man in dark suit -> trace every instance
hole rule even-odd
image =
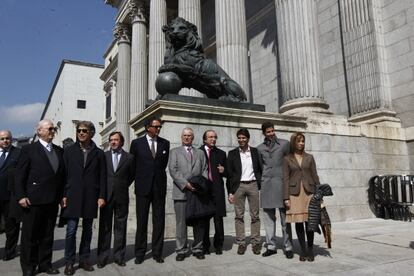
[[[228,199],[231,204],[234,204],[235,216],[236,242],[238,245],[238,254],[243,255],[246,250],[244,221],[245,203],[248,198],[251,221],[251,240],[253,253],[257,255],[261,253],[260,221],[259,214],[259,195],[262,167],[257,148],[249,146],[250,135],[247,129],[243,128],[237,131],[237,137],[239,146],[228,153],[227,166],[227,190],[229,195]]]
[[[226,157],[226,153],[216,147],[217,135],[214,130],[206,130],[203,135],[203,141],[204,145],[199,148],[204,151],[207,160],[208,168],[208,178],[212,185],[213,200],[216,207],[216,211],[214,217],[215,234],[214,237],[214,247],[217,255],[221,255],[224,241],[224,232],[223,219],[226,215],[225,193],[223,177],[225,176]],[[207,220],[203,244],[205,254],[209,254],[210,242],[209,231],[211,225]]]
[[[197,189],[191,180],[197,177],[201,177],[208,178],[208,171],[206,159],[204,153],[199,149],[193,147],[192,143],[194,139],[194,134],[192,128],[184,128],[181,135],[182,145],[171,150],[170,156],[169,171],[174,183],[172,196],[174,201],[174,208],[176,216],[176,261],[183,261],[189,252],[187,236],[187,229],[186,212],[188,193],[196,193]],[[192,224],[194,236],[194,241],[191,249],[194,255],[198,259],[204,259],[203,243],[206,220],[203,216],[193,220]]]
[[[59,274],[58,270],[52,268],[52,253],[54,237],[54,232],[59,202],[61,201],[64,184],[64,172],[63,149],[51,143],[55,134],[55,128],[52,120],[44,119],[38,123],[37,130],[38,141],[23,147],[17,165],[15,182],[16,197],[19,203],[24,209],[22,222],[21,254],[20,258],[23,275],[34,275],[37,266],[39,272],[45,272],[49,274]]]
[[[135,167],[135,183],[136,205],[137,224],[135,244],[135,264],[141,264],[144,260],[145,255],[147,248],[147,234],[149,211],[150,204],[152,207],[152,223],[153,227],[152,236],[152,257],[158,263],[163,263],[164,260],[162,256],[164,239],[165,217],[165,203],[167,184],[166,168],[168,163],[170,144],[168,140],[158,137],[162,126],[162,122],[159,118],[151,117],[145,123],[146,135],[132,141],[130,149],[130,153],[134,155]]]
[[[3,260],[6,261],[13,259],[16,255],[16,251],[20,227],[20,221],[15,216],[11,215],[11,209],[16,208],[17,202],[15,198],[14,179],[14,173],[20,153],[20,149],[12,146],[12,133],[8,130],[0,130],[0,215],[3,216],[5,223],[5,232],[6,236],[5,253]]]
[[[86,121],[81,121],[76,124],[77,140],[74,144],[66,148],[64,154],[64,159],[66,170],[66,182],[62,204],[64,210],[62,216],[67,219],[67,223],[65,243],[65,258],[66,266],[64,271],[65,275],[73,275],[75,272],[74,266],[76,253],[76,235],[79,219],[82,218],[82,233],[79,251],[79,267],[86,271],[93,271],[94,269],[89,261],[90,253],[90,246],[92,238],[92,227],[93,219],[97,217],[97,210],[105,205],[107,183],[106,170],[106,162],[104,152],[96,146],[92,139],[95,133],[95,127],[92,122]]]
[[[100,209],[99,227],[98,248],[98,268],[102,268],[106,266],[110,254],[110,250],[112,231],[112,220],[114,220],[114,262],[120,266],[125,266],[126,238],[127,224],[129,201],[129,187],[134,179],[135,168],[133,155],[126,152],[122,149],[124,142],[124,138],[121,132],[116,131],[109,134],[109,138],[110,150],[105,152],[107,171],[107,192],[106,205]]]

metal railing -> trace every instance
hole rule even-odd
[[[413,191],[414,189],[414,175],[378,175],[372,177],[369,181],[369,187],[368,192],[369,202],[371,209],[377,217],[387,219],[411,221],[413,215],[411,212],[409,207],[413,205],[414,201]]]

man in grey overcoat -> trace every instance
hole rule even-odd
[[[289,259],[293,257],[292,244],[291,225],[285,222],[286,215],[286,211],[284,207],[283,196],[282,169],[284,156],[289,153],[290,148],[288,140],[277,138],[275,132],[273,123],[267,121],[262,124],[262,132],[265,137],[264,142],[257,147],[263,164],[263,167],[260,196],[260,207],[263,208],[264,216],[264,224],[266,235],[266,242],[265,244],[266,250],[261,256],[266,257],[276,254],[276,207],[279,211],[283,235],[283,249],[286,256]]]
[[[187,192],[196,192],[196,188],[191,184],[189,180],[195,177],[201,176],[208,178],[208,168],[206,158],[204,152],[197,148],[193,147],[192,143],[194,139],[194,134],[192,128],[184,128],[181,135],[182,146],[176,147],[170,151],[169,168],[169,172],[174,182],[172,194],[174,204],[174,208],[176,216],[176,261],[183,261],[189,252],[187,237],[186,212]],[[192,252],[197,259],[204,259],[203,246],[203,242],[205,227],[205,219],[199,219],[193,224],[194,242],[192,246]]]

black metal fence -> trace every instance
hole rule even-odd
[[[413,191],[414,187],[414,175],[380,175],[374,176],[369,180],[369,185],[368,194],[370,207],[376,216],[380,218],[407,221],[411,221],[413,215],[411,212],[409,207],[413,205],[414,201]]]

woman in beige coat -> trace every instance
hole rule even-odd
[[[283,170],[284,203],[286,207],[286,223],[295,223],[296,232],[301,248],[300,261],[314,261],[313,247],[314,233],[306,231],[307,241],[307,248],[305,242],[305,234],[304,223],[307,227],[309,201],[314,193],[316,185],[319,185],[319,178],[316,171],[316,165],[313,156],[304,151],[305,145],[305,136],[301,133],[295,133],[291,136],[290,143],[290,153],[284,157]]]

